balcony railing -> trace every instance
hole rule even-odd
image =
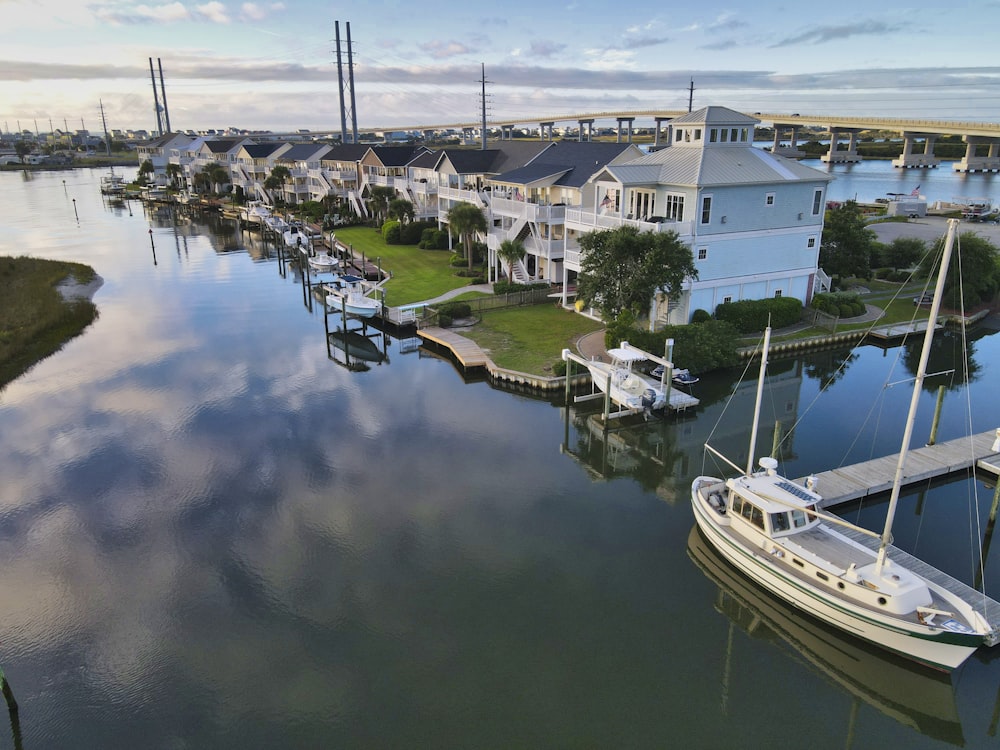
[[[590,212],[575,208],[567,208],[565,216],[565,221],[568,227],[582,231],[591,231],[597,229],[612,229],[626,225],[635,227],[641,231],[659,232],[674,231],[683,237],[689,237],[693,235],[693,221],[682,222],[667,220],[656,222],[624,218],[617,215],[607,215]]]
[[[494,194],[490,203],[494,214],[519,218],[523,216],[528,222],[561,223],[565,220],[567,209],[564,205],[555,205],[539,204],[500,197]]]

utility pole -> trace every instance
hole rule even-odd
[[[157,125],[157,134],[158,136],[163,134],[163,129],[160,106],[158,97],[155,74],[154,71],[152,58],[150,56],[149,61],[149,65],[154,98],[154,107],[156,115]]]
[[[353,69],[354,69],[353,60],[353,50],[351,38],[350,22],[346,22],[348,65],[348,73],[349,79],[353,142],[358,143],[358,132]]]
[[[688,113],[692,112],[693,104],[693,95],[694,91],[693,78],[691,78],[690,83],[689,90]]]
[[[487,150],[487,103],[486,84],[491,82],[487,81],[485,74],[485,64],[481,62],[482,75],[480,80],[481,86],[481,112],[482,116],[481,127],[481,150]]]

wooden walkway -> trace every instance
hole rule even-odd
[[[992,447],[997,435],[994,430],[972,436],[971,445],[969,438],[962,438],[908,451],[902,482],[903,486],[926,481],[975,467],[989,471],[995,466],[1000,465],[1000,456]],[[824,499],[822,507],[830,507],[891,490],[899,454],[889,456],[835,469],[817,474],[816,489]],[[797,480],[800,484],[805,484],[805,478]]]

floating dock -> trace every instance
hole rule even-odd
[[[998,438],[996,430],[974,435],[910,450],[907,455],[901,486],[906,486],[974,468],[995,473],[1000,470],[1000,453],[994,449]],[[891,490],[899,453],[892,455],[816,474],[818,492],[824,499],[821,507],[827,508]],[[796,481],[804,486],[806,477]]]

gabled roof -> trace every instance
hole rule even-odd
[[[549,184],[575,188],[579,188],[588,182],[592,175],[634,147],[630,144],[593,142],[561,141],[549,144],[549,148],[542,151],[523,168],[503,173],[496,177],[498,181],[524,184],[542,179],[544,174],[552,175],[557,172],[561,173],[559,177]]]
[[[485,174],[492,173],[494,164],[500,153],[498,149],[479,149],[475,150],[469,149],[445,149],[444,156],[451,164],[457,174]]]
[[[363,144],[338,144],[330,147],[329,151],[322,158],[323,160],[343,162],[357,162],[361,160],[368,151],[370,146]]]
[[[370,147],[372,152],[384,166],[405,166],[416,156],[426,150],[423,146],[374,146]]]
[[[435,151],[426,151],[413,159],[408,165],[411,168],[435,169],[441,156],[441,152]]]
[[[289,161],[293,162],[306,161],[313,159],[322,151],[329,147],[324,144],[307,143],[293,145],[286,151],[279,155],[278,159],[282,161]]]
[[[213,153],[217,154],[227,152],[240,143],[242,139],[214,139],[205,141],[205,146]]]
[[[565,165],[543,164],[530,164],[492,178],[496,181],[527,186],[548,186],[557,184],[566,174],[572,171],[573,167]]]
[[[245,144],[242,148],[250,158],[257,159],[266,158],[272,154],[284,144],[277,142],[268,142],[264,143],[257,143]]]

